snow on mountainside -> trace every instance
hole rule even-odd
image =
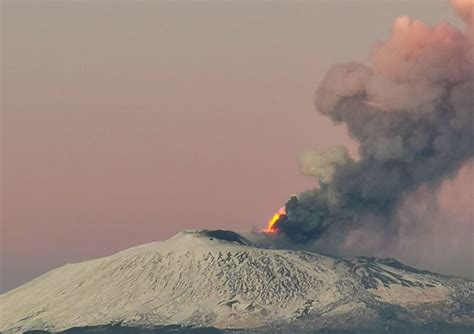
[[[58,331],[73,327],[104,325],[119,323],[132,326],[151,326],[178,324],[193,326],[210,326],[220,328],[265,328],[295,324],[302,328],[374,328],[394,323],[419,324],[437,322],[472,324],[473,282],[416,270],[390,259],[359,258],[352,260],[339,259],[308,252],[259,248],[238,234],[230,231],[183,231],[169,240],[134,247],[106,257],[80,263],[66,265],[51,271],[14,290],[0,296],[0,332],[20,332],[33,329]]]

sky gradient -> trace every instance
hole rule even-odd
[[[345,131],[314,111],[312,100],[315,88],[331,64],[351,60],[366,61],[371,46],[388,35],[393,18],[407,14],[433,24],[445,20],[460,25],[447,1],[319,1],[292,3],[220,2],[98,1],[2,1],[2,49],[1,88],[2,98],[1,141],[2,145],[1,270],[0,291],[6,291],[58,265],[106,255],[133,245],[164,239],[186,228],[220,228],[240,230],[262,227],[289,196],[314,185],[315,181],[300,174],[296,162],[297,155],[305,149],[345,144],[354,156],[358,148]],[[447,191],[459,193],[454,182]]]

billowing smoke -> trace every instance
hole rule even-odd
[[[299,164],[303,173],[318,178],[318,187],[290,198],[286,205],[286,215],[277,221],[278,231],[294,242],[303,243],[327,238],[336,241],[354,237],[353,230],[359,233],[396,235],[400,231],[401,221],[408,221],[401,212],[422,194],[434,194],[444,180],[455,175],[462,165],[474,156],[474,75],[473,20],[474,0],[453,0],[452,4],[466,24],[465,30],[459,30],[445,22],[433,27],[407,17],[400,17],[394,23],[391,35],[387,41],[376,45],[371,55],[371,66],[353,63],[335,65],[329,70],[316,93],[315,104],[317,110],[337,123],[344,123],[352,137],[360,143],[358,160],[351,159],[345,148],[337,147],[324,152],[307,151],[300,157]]]
[[[347,149],[344,147],[337,146],[321,152],[317,151],[305,151],[300,157],[298,162],[301,170],[304,175],[317,177],[321,183],[325,183],[326,184],[331,182],[337,169],[347,164],[350,160]]]

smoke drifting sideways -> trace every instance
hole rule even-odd
[[[316,177],[319,184],[316,188],[291,197],[285,205],[286,213],[276,223],[279,233],[295,244],[313,244],[335,248],[342,244],[347,244],[354,231],[365,234],[364,244],[376,239],[386,247],[400,235],[400,226],[412,201],[435,194],[443,181],[454,176],[465,163],[472,160],[474,153],[474,17],[474,0],[456,0],[451,3],[465,23],[465,30],[459,30],[447,23],[431,26],[404,16],[396,19],[388,40],[375,46],[371,55],[371,65],[348,63],[335,65],[327,73],[316,93],[315,104],[317,110],[337,123],[344,123],[352,137],[360,143],[358,160],[351,159],[345,147],[334,147],[325,152],[309,151],[302,154],[298,162],[303,174]],[[417,217],[412,224],[422,219]]]

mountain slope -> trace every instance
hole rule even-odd
[[[258,328],[283,327],[291,324],[303,328],[376,328],[399,323],[416,325],[437,321],[467,325],[472,324],[473,282],[415,270],[390,259],[359,258],[352,260],[338,259],[308,252],[259,248],[238,234],[228,231],[185,231],[168,240],[135,247],[107,257],[75,264],[69,264],[51,271],[20,287],[0,296],[0,331],[17,332],[34,329],[57,331],[73,327],[94,326],[118,323],[142,327],[177,324],[223,328]]]

